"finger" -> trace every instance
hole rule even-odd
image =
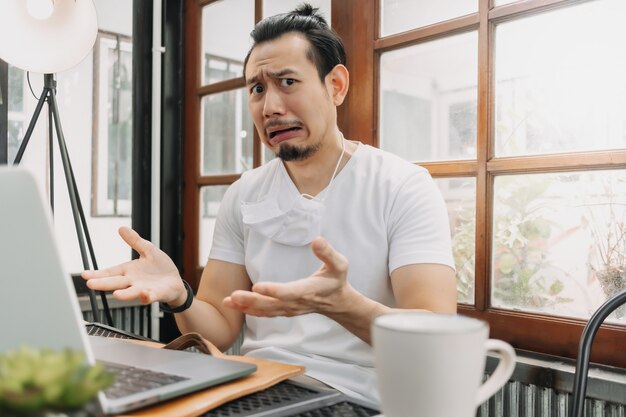
[[[114,298],[124,301],[129,301],[137,299],[143,304],[148,304],[157,301],[152,291],[134,286],[132,286],[127,288],[114,291],[113,294]]]
[[[268,318],[275,317],[290,317],[295,315],[297,314],[291,314],[286,311],[282,310],[275,310],[271,311],[261,310],[254,310],[250,309],[250,310],[241,311],[248,315],[252,315],[252,316]]]
[[[124,241],[142,256],[146,256],[147,253],[153,248],[153,244],[151,242],[144,239],[135,231],[133,229],[126,227],[120,227],[118,232]]]
[[[286,316],[287,312],[284,310],[276,307],[269,309],[259,309],[247,304],[241,304],[237,303],[230,297],[225,297],[222,304],[226,307],[237,310],[242,313],[259,317],[269,317]]]
[[[238,304],[243,305],[250,305],[254,304],[263,305],[269,305],[277,300],[271,297],[249,291],[237,290],[232,293],[230,297],[232,301]]]
[[[232,293],[230,297],[227,297],[229,303],[228,307],[240,309],[243,308],[262,310],[276,310],[280,308],[280,301],[270,297],[248,291],[239,290]]]
[[[101,278],[119,275],[124,275],[125,271],[126,263],[104,269],[96,270],[86,270],[81,273],[81,277],[84,279]]]
[[[271,300],[271,298],[263,297],[269,302],[257,302],[262,298],[254,294],[247,296],[243,294],[239,294],[234,297],[230,296],[223,299],[223,305],[229,308],[235,309],[245,314],[261,317],[279,317],[277,316],[290,317],[313,312],[312,308],[302,305],[297,302],[285,302],[277,300]],[[249,301],[256,298],[254,303]],[[247,300],[242,301],[243,297]]]
[[[299,280],[288,283],[279,283],[265,282],[254,284],[251,290],[256,293],[266,296],[285,301],[295,301],[304,298],[308,295],[314,293],[314,289],[311,286],[311,281],[304,279]]]
[[[327,240],[322,237],[317,237],[312,242],[311,246],[314,253],[325,265],[327,269],[338,272],[346,272],[348,269],[348,262],[347,258],[337,251],[329,244]]]
[[[114,276],[110,277],[104,278],[99,278],[89,279],[86,284],[90,289],[102,291],[109,291],[128,288],[131,284],[129,278],[125,276]]]

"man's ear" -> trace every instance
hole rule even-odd
[[[347,94],[349,87],[349,73],[346,67],[342,64],[338,64],[326,75],[325,82],[327,90],[335,105],[338,106],[342,104]]]

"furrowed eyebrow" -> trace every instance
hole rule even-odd
[[[250,85],[258,83],[259,79],[259,77],[258,76],[254,76],[252,77],[246,81],[246,85]]]
[[[271,72],[269,71],[265,73],[271,78],[279,78],[283,77],[287,75],[296,74],[296,71],[288,68],[275,72]],[[246,81],[247,86],[248,85],[255,84],[259,82],[260,78],[257,74]]]

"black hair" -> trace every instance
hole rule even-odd
[[[307,53],[307,58],[316,66],[319,77],[323,81],[328,73],[338,64],[346,65],[346,57],[344,45],[337,33],[330,27],[322,15],[318,12],[319,8],[314,8],[309,4],[305,3],[290,12],[265,18],[258,23],[250,34],[254,43],[248,52],[244,61],[244,76],[246,66],[253,49],[259,44],[274,40],[287,33],[294,32],[301,33],[310,42],[310,47]]]

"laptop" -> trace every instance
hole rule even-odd
[[[142,380],[154,380],[154,385],[167,384],[162,386],[144,387],[139,392],[127,393],[108,389],[97,394],[102,413],[111,414],[125,412],[248,375],[256,371],[256,366],[191,352],[167,350],[134,344],[122,340],[87,335],[70,274],[64,270],[54,236],[50,213],[32,175],[23,169],[5,167],[0,169],[0,287],[0,353],[26,345],[60,350],[68,348],[84,352],[87,362],[93,364],[98,361],[117,369],[137,368],[150,376]]]

